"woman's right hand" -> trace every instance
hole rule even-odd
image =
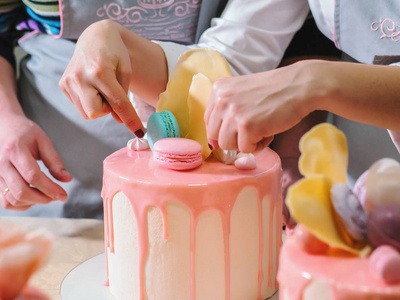
[[[152,104],[157,103],[159,94],[165,90],[168,76],[166,59],[163,51],[160,46],[140,36],[118,24],[109,20],[105,20],[93,24],[86,29],[79,38],[73,55],[59,83],[61,89],[85,119],[95,119],[111,113],[116,121],[125,124],[128,129],[138,137],[144,137],[144,128],[136,112],[127,95],[130,89],[136,95]]]
[[[43,161],[44,165],[48,168],[52,176],[59,181],[66,182],[70,181],[72,177],[65,169],[62,161],[49,138],[41,128],[22,114],[9,114],[1,116],[0,137],[1,144],[0,145],[0,204],[6,209],[20,210],[21,211],[29,209],[32,205],[48,203],[57,200],[66,201],[67,197],[65,190],[42,172],[37,162],[39,160]]]

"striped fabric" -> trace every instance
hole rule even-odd
[[[58,1],[50,0],[0,0],[0,32],[3,32],[15,29],[14,27],[16,22],[21,24],[15,28],[20,29],[28,30],[36,29],[51,34],[58,34],[60,31],[60,13]]]
[[[21,6],[21,2],[18,0],[0,0],[0,32],[4,32],[8,30],[17,16],[17,11],[20,6]]]

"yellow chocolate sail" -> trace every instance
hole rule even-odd
[[[302,154],[299,161],[299,169],[302,175],[307,177],[308,176],[320,174],[324,175],[336,182],[346,183],[347,181],[346,177],[348,162],[348,150],[346,136],[334,126],[328,123],[321,123],[321,124],[314,126],[311,130],[304,134],[300,141],[299,147]]]
[[[208,145],[205,122],[204,121],[204,115],[212,88],[212,81],[204,75],[200,73],[193,76],[193,79],[189,91],[188,99],[187,100],[189,112],[189,131],[185,138],[192,139],[198,141],[202,146],[202,154],[204,160],[211,154],[211,150]]]
[[[192,101],[194,95],[189,95],[189,91],[192,84],[193,76],[200,73],[209,79],[210,82],[214,82],[216,79],[224,77],[231,77],[231,75],[228,64],[224,57],[218,52],[214,50],[205,48],[201,48],[188,51],[181,55],[175,68],[170,75],[166,91],[161,94],[159,100],[157,107],[157,111],[170,110],[176,118],[179,125],[182,137],[187,137],[188,133],[203,145],[204,139],[206,140],[206,133],[202,125],[196,125],[195,128],[189,128],[196,122],[204,122],[203,118],[205,109],[207,105],[205,98],[208,102],[209,93],[204,92],[199,96],[202,100],[196,104],[204,108],[200,111],[194,109],[190,110],[188,102]],[[202,89],[209,90],[209,84],[204,80],[199,80],[192,89],[198,91]],[[203,158],[206,153],[203,146]],[[199,129],[201,132],[194,132]]]
[[[300,141],[300,146],[301,156],[299,162],[299,171],[306,177],[293,184],[288,190],[286,201],[287,205],[293,218],[298,222],[306,226],[316,237],[330,246],[331,248],[344,250],[355,255],[364,256],[371,250],[368,245],[360,249],[349,243],[346,239],[346,233],[337,221],[331,198],[331,188],[333,184],[339,182],[346,183],[346,179],[348,159],[348,149],[345,134],[329,123],[322,123],[314,127],[303,136]]]

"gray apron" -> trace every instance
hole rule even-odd
[[[388,64],[400,62],[400,1],[394,0],[375,1],[371,0],[335,0],[335,37],[337,46],[355,60],[362,63],[371,64]],[[333,122],[346,133],[349,146],[349,164],[348,177],[349,182],[352,186],[355,180],[378,159],[385,157],[390,157],[400,161],[399,154],[385,129],[363,124],[335,116]]]
[[[25,212],[1,211],[1,215],[21,215],[54,217],[103,218],[103,206],[101,196],[103,159],[115,151],[126,146],[127,141],[134,136],[124,126],[114,121],[110,115],[94,120],[84,120],[73,105],[59,89],[58,83],[74,51],[75,41],[85,28],[92,23],[107,18],[112,19],[150,39],[168,40],[186,44],[194,43],[202,31],[209,26],[211,18],[215,16],[221,1],[209,0],[177,0],[154,0],[110,1],[88,0],[83,2],[79,0],[63,0],[62,5],[62,31],[59,38],[41,33],[31,33],[20,40],[20,46],[29,54],[21,63],[19,86],[19,98],[27,116],[39,125],[51,139],[66,168],[74,176],[71,183],[59,183],[68,193],[67,203],[57,201],[44,205],[36,205]],[[47,170],[42,165],[42,170],[47,174]]]

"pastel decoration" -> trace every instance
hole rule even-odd
[[[180,129],[177,122],[175,116],[171,112],[167,111],[162,111],[160,112],[156,112],[151,114],[148,120],[147,125],[147,134],[149,146],[153,151],[153,146],[157,141],[161,139],[175,137],[175,138],[180,137]]]
[[[345,232],[343,227],[338,226],[337,222],[338,218],[333,206],[331,196],[331,189],[334,184],[346,182],[346,173],[348,157],[347,148],[347,142],[344,134],[331,124],[323,123],[314,127],[301,138],[300,143],[301,156],[299,160],[299,167],[300,171],[305,177],[289,187],[286,199],[286,202],[291,214],[296,221],[306,226],[311,233],[315,235],[318,239],[327,244],[333,249],[343,250],[352,254],[360,256],[367,256],[371,250],[370,246],[362,244],[356,243],[348,239],[347,231]],[[343,206],[347,199],[336,200]],[[338,191],[334,192],[334,196],[338,196]],[[353,217],[351,213],[349,218]]]
[[[190,86],[187,101],[189,112],[189,130],[186,138],[195,140],[202,145],[202,154],[203,160],[210,156],[211,152],[212,152],[208,145],[208,142],[206,130],[206,126],[204,120],[204,115],[211,92],[212,88],[212,81],[204,75],[200,73],[193,76],[192,82]]]
[[[293,232],[293,234],[299,242],[299,246],[305,251],[308,253],[313,254],[326,254],[329,249],[329,246],[325,243],[315,237],[315,235],[311,234],[309,230],[302,224],[298,224],[295,228]]]
[[[334,126],[328,123],[322,123],[315,126],[309,131],[302,136],[299,145],[300,150],[302,154],[299,161],[299,169],[302,175],[307,176],[322,174],[333,180],[333,182],[339,182],[346,183],[346,179],[348,160],[348,151],[346,138],[344,134]]]
[[[225,164],[229,165],[233,163],[237,157],[237,151],[233,150],[224,150],[220,148],[217,149],[212,151],[214,157],[219,161]]]
[[[147,139],[143,138],[135,138],[128,141],[127,146],[128,149],[134,151],[141,151],[149,149],[149,144]]]
[[[346,242],[336,224],[334,213],[330,197],[330,191],[332,186],[332,182],[329,178],[322,176],[314,176],[310,178],[304,178],[300,180],[295,184],[289,187],[286,202],[291,214],[296,221],[306,226],[311,233],[315,235],[318,239],[327,244],[332,248],[339,248],[354,254],[359,255],[361,250],[350,247]]]
[[[154,145],[153,158],[157,163],[163,167],[175,170],[186,170],[193,169],[200,166],[203,160],[202,157],[202,149],[201,145],[197,142],[193,140],[182,138],[167,138],[157,141]]]
[[[400,164],[396,160],[389,158],[383,158],[374,163],[370,168],[368,177],[366,181],[366,203],[365,208],[368,214],[375,206],[381,204],[388,204],[390,203],[400,205]]]
[[[360,203],[364,209],[365,211],[366,199],[366,182],[369,171],[367,170],[357,179],[353,188],[353,192],[357,197]]]
[[[394,204],[382,204],[377,206],[366,216],[368,217],[367,230],[368,237],[372,245],[376,247],[383,245],[390,245],[400,251],[400,205]]]
[[[237,159],[234,162],[235,167],[242,170],[252,170],[256,168],[257,166],[256,160],[253,154],[249,153],[249,154],[240,153],[237,155]]]
[[[367,217],[362,206],[357,198],[353,193],[348,186],[342,183],[335,183],[331,189],[331,201],[333,205],[336,218],[340,229],[348,244],[350,244],[356,247],[363,244],[364,246],[367,242]]]
[[[377,248],[372,252],[369,258],[369,267],[370,271],[374,276],[388,284],[395,284],[400,283],[400,253],[394,248],[388,245],[384,245]]]
[[[228,63],[220,53],[214,50],[205,48],[200,48],[196,49],[190,50],[181,55],[174,70],[170,73],[169,80],[166,91],[161,94],[160,95],[157,107],[157,111],[169,110],[174,114],[179,125],[182,137],[186,137],[189,132],[190,122],[190,115],[188,104],[189,89],[192,83],[193,76],[200,73],[206,77],[212,82],[221,77],[231,77]]]

